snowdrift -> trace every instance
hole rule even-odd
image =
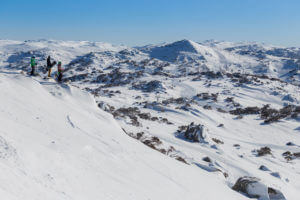
[[[111,115],[99,109],[94,100],[89,94],[71,86],[65,85],[59,85],[53,82],[42,80],[36,77],[32,78],[17,73],[1,71],[0,76],[0,89],[1,93],[0,104],[0,193],[1,199],[12,200],[33,200],[74,199],[78,200],[109,199],[174,199],[214,199],[248,199],[242,195],[230,189],[221,178],[215,176],[194,166],[184,164],[154,151],[126,135],[116,122]]]

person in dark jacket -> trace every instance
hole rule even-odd
[[[52,57],[48,56],[47,61],[47,65],[48,77],[52,76],[51,75],[51,69],[52,67],[51,58]]]
[[[47,67],[50,67],[51,65],[51,58],[52,57],[48,56],[47,61]]]

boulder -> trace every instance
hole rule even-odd
[[[204,127],[205,126],[200,124],[196,125],[192,122],[190,125],[186,126],[180,127],[179,131],[178,131],[184,138],[193,142],[204,143],[209,143],[210,137],[209,139],[208,130]]]
[[[253,177],[243,176],[245,177],[240,177],[232,188],[233,190],[244,193],[247,196],[251,198],[257,198],[260,200],[286,200],[285,196],[280,191],[267,186],[263,183],[261,181],[259,178]]]

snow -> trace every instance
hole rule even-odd
[[[49,56],[54,57],[58,60],[62,61],[63,64],[67,64],[78,56],[92,52],[97,51],[97,52],[110,51],[119,51],[125,48],[124,46],[118,46],[112,45],[108,43],[97,42],[81,41],[69,41],[47,40],[28,40],[23,42],[19,41],[0,40],[0,52],[3,52],[5,59],[10,59],[9,56],[13,56],[17,53],[18,56],[23,56],[27,54],[34,54],[37,52],[44,56]],[[15,57],[11,57],[12,60]],[[2,62],[4,59],[0,59]]]
[[[97,106],[94,99],[89,94],[71,86],[65,86],[35,78],[26,77],[18,73],[0,72],[0,88],[2,96],[0,100],[0,117],[1,125],[0,150],[1,154],[0,163],[0,191],[2,199],[123,199],[186,199],[219,199],[225,195],[231,199],[247,199],[231,190],[218,178],[193,166],[186,165],[152,150],[124,134],[122,130],[110,114],[100,110]],[[219,192],[215,192],[216,188]]]
[[[271,187],[282,192],[287,200],[298,200],[300,193],[300,166],[299,159],[288,161],[281,154],[287,151],[299,153],[299,116],[294,119],[289,117],[275,123],[265,124],[258,114],[244,115],[242,119],[228,113],[218,112],[218,108],[229,111],[237,108],[225,99],[233,97],[242,109],[248,106],[260,108],[267,104],[276,109],[280,109],[285,105],[300,106],[299,85],[299,75],[289,70],[297,70],[297,48],[286,48],[256,43],[244,42],[239,43],[210,41],[199,43],[188,40],[184,40],[173,43],[132,48],[85,41],[69,41],[40,40],[23,42],[15,41],[0,41],[0,119],[1,123],[0,140],[0,194],[8,199],[249,199],[231,189],[238,178],[245,176],[258,177],[264,185],[256,185],[251,192],[258,194],[267,199],[267,187]],[[21,73],[29,69],[28,60],[34,53],[42,66],[48,53],[56,60],[61,60],[66,67],[65,78],[73,78],[71,83],[59,85],[53,80],[44,80],[39,77],[29,77]],[[143,113],[150,113],[151,117],[165,118],[173,124],[144,119],[138,116],[139,127],[132,125],[129,117],[116,117],[98,108],[97,104],[102,102],[102,109],[135,107]],[[208,142],[203,143],[192,142],[176,135],[178,127],[188,125],[192,122],[203,125]],[[165,149],[176,148],[171,154],[164,155],[148,147],[141,142],[126,135],[122,129],[133,134],[144,132],[144,138],[158,137],[162,143],[157,147]],[[240,83],[237,77],[231,78],[225,74],[234,72],[247,73],[260,76],[264,74],[281,80],[256,77],[259,81],[247,81]],[[269,146],[272,154],[258,158],[255,150]],[[210,99],[203,99],[196,96],[203,93],[214,94],[218,93],[217,101]],[[223,77],[212,78],[200,73],[208,71],[221,72]],[[171,99],[184,98],[190,105],[162,102]],[[159,87],[153,87],[149,90],[139,89],[154,81]],[[181,156],[189,165],[177,161],[174,156]],[[224,144],[217,144],[211,139],[220,139]],[[209,157],[211,162],[203,161],[204,157]],[[85,91],[96,91],[93,96]],[[203,108],[207,105],[212,106],[211,110]],[[262,164],[266,167],[264,171],[259,169]],[[287,142],[293,142],[294,146],[287,146]],[[140,88],[132,87],[140,83]]]

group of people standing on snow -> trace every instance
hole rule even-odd
[[[48,56],[47,61],[46,72],[48,72],[48,77],[51,77],[51,73],[52,67],[54,67],[57,63],[57,79],[60,83],[62,81],[63,73],[62,63],[60,60],[58,63],[55,61],[51,62],[51,58],[52,57]],[[33,57],[32,55],[31,60],[31,75],[35,75],[35,71],[37,66],[37,63],[34,55]]]

